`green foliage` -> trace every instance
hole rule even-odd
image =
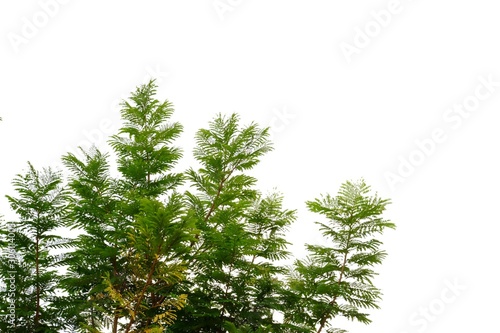
[[[185,287],[188,294],[188,303],[171,329],[172,332],[222,332],[233,327],[246,332],[256,332],[273,326],[273,312],[280,307],[279,292],[283,287],[279,275],[285,273],[284,267],[276,265],[276,261],[288,258],[287,243],[283,235],[295,218],[295,212],[283,209],[281,196],[277,194],[262,196],[255,188],[256,179],[243,173],[255,166],[263,155],[271,150],[267,129],[262,129],[253,123],[247,126],[240,126],[238,116],[234,114],[229,117],[218,115],[209,124],[209,128],[198,130],[194,155],[202,166],[197,170],[189,169],[186,176],[197,193],[185,192],[199,232],[197,242],[193,242],[194,253],[190,257],[190,280]]]
[[[174,284],[180,281],[186,268],[182,258],[188,249],[194,222],[187,214],[183,197],[173,191],[182,183],[182,175],[169,172],[181,156],[180,149],[170,145],[183,129],[178,123],[167,123],[174,110],[168,100],[162,103],[155,99],[156,85],[152,81],[136,89],[128,101],[123,101],[122,117],[125,123],[117,135],[112,136],[110,143],[118,157],[119,178],[110,177],[108,157],[96,149],[88,153],[83,151],[85,160],[81,161],[70,153],[62,159],[72,174],[69,185],[72,191],[71,219],[74,226],[84,231],[75,241],[75,250],[68,261],[69,273],[64,281],[75,306],[68,309],[77,325],[84,330],[100,329],[111,325],[112,332],[155,329],[162,321],[167,324],[174,318],[173,311],[182,307],[185,301],[182,295],[173,295],[170,290]],[[157,201],[162,197],[166,199],[164,204]]]
[[[167,123],[173,112],[173,105],[167,101],[161,102],[155,99],[156,86],[153,80],[147,84],[139,87],[130,98],[131,102],[123,101],[121,115],[125,123],[117,135],[112,136],[110,143],[118,157],[118,169],[123,177],[120,181],[123,189],[129,191],[129,199],[145,197],[157,197],[181,184],[183,175],[168,172],[177,162],[181,156],[181,152],[179,148],[169,145],[182,133],[182,126],[178,123]]]
[[[253,123],[241,126],[238,114],[227,116],[219,114],[196,134],[193,155],[198,165],[183,172],[173,172],[183,152],[173,144],[182,132],[182,125],[171,121],[174,106],[168,101],[161,102],[155,98],[157,85],[151,81],[136,89],[122,105],[123,126],[109,141],[116,157],[117,170],[111,170],[111,156],[94,147],[78,156],[68,153],[61,159],[69,174],[65,185],[60,174],[49,169],[38,172],[30,164],[28,174],[15,177],[14,185],[19,197],[7,197],[20,221],[1,224],[0,243],[4,253],[0,261],[0,311],[7,313],[11,299],[16,301],[15,320],[19,332],[56,332],[66,329],[73,332],[178,333],[218,332],[243,333],[278,333],[345,332],[330,326],[331,319],[341,316],[364,323],[370,322],[366,309],[376,308],[382,293],[373,285],[374,269],[387,256],[378,237],[385,228],[394,228],[393,224],[381,218],[388,201],[369,195],[369,187],[363,182],[343,184],[337,196],[327,195],[306,203],[310,211],[322,215],[326,221],[316,223],[329,245],[307,245],[308,258],[295,260],[293,267],[284,266],[291,259],[286,234],[297,218],[297,211],[285,208],[283,195],[279,193],[262,194],[257,188],[257,180],[249,173],[272,148],[268,130]],[[78,236],[69,240],[57,234],[58,228],[64,226],[78,231]],[[8,331],[9,317],[0,318],[0,331]],[[15,272],[15,293],[9,291],[11,272]],[[54,251],[70,250],[62,256]],[[284,320],[275,319],[282,313]]]
[[[327,195],[306,203],[310,211],[324,216],[328,222],[316,222],[325,238],[331,242],[332,246],[306,245],[310,255],[306,260],[297,260],[289,278],[290,290],[294,297],[294,304],[289,304],[292,311],[286,312],[286,320],[293,323],[305,323],[312,329],[318,325],[318,333],[327,327],[330,319],[341,316],[367,324],[371,322],[368,315],[362,309],[378,308],[377,302],[381,296],[380,290],[373,285],[372,280],[376,274],[372,267],[381,263],[386,255],[385,251],[379,249],[382,242],[375,237],[388,228],[395,228],[394,224],[381,218],[389,200],[369,195],[370,187],[362,180],[356,183],[345,181],[336,197]]]
[[[71,195],[68,218],[69,222],[68,226],[83,231],[73,242],[73,250],[66,259],[67,273],[62,282],[63,287],[69,293],[65,308],[66,314],[76,328],[90,329],[110,325],[112,321],[109,314],[113,312],[113,306],[111,300],[104,295],[105,286],[103,279],[104,272],[110,272],[118,278],[120,268],[124,263],[124,259],[120,257],[118,245],[125,236],[123,229],[128,222],[120,219],[117,210],[119,204],[115,182],[110,176],[107,155],[103,155],[100,151],[96,150],[88,153],[82,151],[85,160],[80,160],[74,154],[69,154],[63,157],[63,162],[70,172],[68,187],[71,191]]]
[[[155,328],[162,328],[172,324],[176,318],[175,312],[183,308],[186,302],[186,294],[176,295],[172,293],[173,287],[184,279],[184,273],[187,267],[183,259],[184,255],[189,251],[189,243],[193,240],[194,220],[187,217],[184,211],[185,204],[180,194],[175,193],[164,203],[145,198],[141,202],[141,213],[137,215],[127,241],[122,248],[125,253],[125,269],[128,273],[127,286],[121,290],[117,289],[113,284],[108,273],[105,282],[107,286],[106,290],[114,301],[119,304],[120,312],[119,316],[128,318],[128,324],[124,327],[124,332],[129,332],[134,328],[143,330]]]
[[[0,310],[2,314],[13,314],[15,318],[4,316],[0,316],[0,331],[5,332],[9,331],[18,332],[56,332],[66,326],[59,316],[56,293],[59,286],[59,277],[56,271],[64,259],[64,255],[55,253],[68,245],[68,240],[54,233],[58,227],[63,225],[66,207],[66,201],[67,191],[61,186],[62,181],[60,173],[47,169],[38,171],[28,162],[28,170],[24,175],[18,174],[13,182],[18,197],[7,196],[11,207],[20,219],[2,226],[3,233],[6,237],[3,245],[8,254],[0,260],[0,276],[8,288],[0,294],[1,301]],[[10,323],[10,318],[15,320]]]

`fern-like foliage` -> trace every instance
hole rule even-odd
[[[165,203],[149,199],[142,199],[141,204],[141,212],[137,215],[128,237],[126,245],[126,265],[125,269],[128,273],[126,288],[120,290],[114,286],[108,274],[105,280],[107,286],[106,291],[119,306],[120,310],[120,318],[127,318],[126,323],[120,331],[127,332],[136,332],[158,328],[164,328],[174,323],[177,311],[183,308],[186,302],[186,294],[175,295],[172,291],[177,284],[184,280],[187,265],[182,259],[188,251],[190,242],[194,240],[194,220],[187,217],[185,213],[185,205],[182,195],[174,192]]]
[[[59,316],[56,296],[58,289],[60,277],[56,269],[64,259],[64,255],[55,251],[67,247],[69,240],[55,234],[56,229],[63,226],[67,202],[67,191],[63,188],[61,174],[49,168],[39,171],[29,162],[28,169],[25,174],[18,174],[13,181],[14,188],[18,196],[6,196],[12,208],[20,220],[10,222],[2,227],[3,233],[7,238],[4,244],[8,256],[2,256],[0,263],[0,276],[6,288],[0,293],[1,302],[0,307],[0,331],[5,332],[54,332],[67,326]],[[11,318],[5,314],[13,315]]]
[[[130,200],[134,201],[134,198],[149,197],[157,197],[181,184],[183,175],[169,172],[178,161],[182,154],[180,148],[175,147],[170,144],[182,133],[182,126],[176,122],[172,123],[168,122],[174,111],[173,106],[169,101],[161,102],[154,98],[157,87],[153,79],[146,84],[137,88],[128,101],[122,101],[121,115],[125,125],[119,130],[118,134],[111,137],[110,144],[118,156],[118,169],[123,177],[121,181],[124,189],[129,189]],[[135,201],[135,208],[138,209],[139,202]]]
[[[171,120],[175,109],[170,102],[156,100],[156,84],[153,80],[140,86],[121,104],[123,125],[109,142],[115,154],[104,154],[96,146],[77,155],[69,153],[61,158],[69,174],[65,184],[60,173],[47,169],[38,172],[30,163],[27,173],[17,176],[13,182],[17,195],[6,197],[19,220],[6,222],[0,219],[0,328],[1,332],[169,333],[342,333],[346,331],[331,326],[333,319],[340,316],[363,323],[370,323],[368,310],[377,308],[382,292],[374,286],[375,268],[386,257],[379,235],[387,228],[394,228],[394,224],[381,217],[389,201],[372,194],[364,181],[344,183],[336,196],[326,195],[306,203],[309,210],[322,216],[323,220],[316,223],[327,245],[307,244],[308,256],[289,267],[284,266],[290,258],[286,233],[297,217],[296,210],[286,209],[283,195],[277,192],[263,194],[257,188],[257,179],[251,175],[252,170],[272,148],[268,129],[253,123],[241,126],[238,114],[226,116],[219,114],[195,135],[194,157],[198,165],[183,172],[173,171],[183,153],[175,144],[182,131],[182,125]],[[79,233],[73,239],[56,233],[63,225]]]
[[[370,323],[369,314],[364,310],[378,307],[377,302],[381,297],[381,291],[373,285],[372,280],[376,274],[373,267],[381,263],[386,255],[385,251],[379,248],[382,243],[377,237],[387,228],[395,228],[394,224],[382,218],[382,214],[390,201],[370,194],[370,187],[362,180],[358,182],[344,182],[336,196],[326,195],[307,203],[309,210],[325,217],[326,222],[316,222],[325,238],[330,242],[331,246],[317,245],[307,245],[309,256],[304,260],[297,260],[289,277],[289,285],[291,293],[290,311],[285,314],[286,321],[293,323],[304,323],[319,333],[328,327],[330,319],[341,316],[364,323]]]
[[[285,271],[274,262],[288,257],[284,233],[295,218],[295,212],[282,209],[282,196],[275,194],[263,196],[255,189],[256,179],[245,173],[255,166],[263,155],[272,150],[267,129],[263,129],[254,123],[240,127],[238,115],[227,116],[217,115],[207,128],[197,131],[194,155],[201,166],[198,170],[190,169],[185,173],[195,192],[187,191],[186,195],[198,230],[197,241],[192,243],[193,251],[189,257],[190,266],[189,274],[191,278],[185,289],[188,294],[188,304],[179,314],[179,320],[171,327],[171,332],[223,332],[231,326],[241,330],[257,331],[274,325],[272,312],[280,306],[278,294],[282,286],[278,275]]]
[[[75,155],[69,154],[62,159],[71,173],[69,186],[72,192],[72,200],[70,216],[71,224],[83,232],[74,242],[75,249],[67,261],[69,268],[64,284],[74,305],[69,311],[82,331],[93,329],[98,330],[108,327],[114,332],[131,332],[138,329],[147,330],[171,322],[173,312],[183,304],[185,296],[172,294],[172,286],[182,280],[185,267],[180,258],[185,255],[187,248],[185,237],[191,234],[193,220],[187,217],[183,196],[175,192],[176,187],[182,183],[182,175],[171,171],[181,156],[180,149],[171,145],[183,129],[179,123],[168,123],[174,109],[169,101],[161,102],[155,99],[156,86],[153,80],[146,84],[138,87],[128,100],[123,101],[121,114],[124,124],[117,134],[111,137],[110,144],[117,156],[118,177],[110,177],[109,157],[96,149],[83,153],[84,159],[80,161]],[[174,229],[178,237],[173,243],[168,241]]]
[[[127,224],[126,220],[120,219],[117,209],[119,205],[119,199],[116,181],[110,176],[108,155],[102,154],[99,150],[95,149],[88,152],[82,151],[83,159],[81,160],[73,154],[63,155],[63,163],[70,172],[68,187],[71,193],[68,217],[68,227],[79,230],[80,234],[72,243],[73,249],[66,258],[67,272],[61,284],[69,295],[61,299],[64,303],[61,309],[66,317],[73,323],[75,329],[85,332],[94,330],[98,331],[102,328],[111,325],[112,321],[113,304],[109,297],[104,293],[106,287],[102,280],[105,273],[110,272],[116,281],[124,282],[119,268],[123,266],[124,261],[119,252],[119,245],[125,236],[124,228]]]

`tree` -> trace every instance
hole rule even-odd
[[[282,209],[282,196],[275,194],[263,196],[255,188],[256,179],[244,173],[254,167],[263,155],[271,150],[267,129],[263,129],[254,123],[240,127],[238,115],[234,114],[228,117],[218,115],[209,124],[209,128],[199,130],[196,135],[195,157],[202,166],[197,170],[189,169],[186,174],[196,192],[186,192],[199,231],[198,242],[193,242],[193,252],[190,256],[189,280],[187,286],[188,301],[187,305],[169,331],[174,332],[223,332],[244,329],[249,331],[272,330],[274,326],[273,313],[279,306],[278,294],[282,286],[278,276],[285,270],[273,262],[288,258],[284,233],[295,218],[295,212]]]
[[[68,154],[63,157],[63,162],[70,172],[68,187],[70,191],[71,199],[68,216],[68,226],[79,230],[80,234],[73,242],[73,248],[66,261],[67,273],[62,281],[62,286],[67,292],[65,311],[65,316],[72,324],[75,330],[97,332],[102,328],[113,324],[113,305],[109,297],[105,297],[106,286],[103,282],[103,278],[106,272],[110,272],[118,277],[121,273],[120,268],[124,261],[120,259],[118,244],[121,240],[122,234],[121,224],[116,211],[118,206],[118,199],[115,193],[115,181],[110,175],[109,169],[108,156],[97,150],[86,152],[82,150],[83,160],[78,159],[74,154]]]
[[[131,102],[124,101],[121,114],[125,122],[118,135],[112,136],[111,145],[118,156],[118,169],[123,177],[119,181],[121,201],[120,209],[122,219],[130,221],[131,226],[123,226],[127,233],[126,241],[122,242],[121,252],[125,255],[126,287],[121,290],[114,288],[112,280],[107,280],[108,290],[120,307],[128,311],[123,315],[128,321],[123,330],[127,333],[133,329],[162,331],[163,327],[171,323],[175,318],[174,311],[184,307],[185,295],[172,295],[171,287],[182,280],[185,267],[182,257],[187,251],[194,228],[194,223],[187,214],[184,199],[176,190],[183,180],[183,175],[171,171],[182,155],[181,150],[171,144],[182,133],[182,126],[176,122],[168,122],[174,111],[172,104],[167,101],[161,102],[154,98],[157,85],[152,81],[138,88],[130,98]],[[163,197],[165,202],[159,202]]]
[[[68,153],[61,159],[69,174],[64,185],[60,174],[49,170],[40,173],[31,167],[27,175],[17,177],[15,183],[20,198],[7,197],[21,219],[18,223],[2,226],[0,245],[8,250],[1,260],[2,311],[8,311],[13,298],[19,305],[16,320],[26,322],[19,330],[53,332],[65,328],[73,332],[175,333],[221,332],[240,333],[342,332],[331,327],[332,319],[342,316],[369,324],[369,316],[363,309],[377,308],[381,293],[371,282],[376,273],[372,267],[381,263],[386,254],[378,237],[385,228],[395,227],[381,217],[389,201],[368,194],[370,189],[363,181],[344,183],[336,197],[327,195],[306,203],[309,211],[323,215],[326,221],[317,223],[330,246],[307,244],[309,255],[304,259],[296,259],[291,268],[284,264],[292,258],[285,235],[297,217],[296,210],[286,208],[280,192],[261,193],[251,171],[272,148],[268,128],[262,128],[255,123],[241,125],[239,115],[217,115],[195,135],[196,145],[193,152],[197,165],[183,172],[174,171],[183,151],[173,144],[182,132],[182,125],[172,121],[173,104],[156,100],[156,83],[151,81],[138,87],[122,105],[123,126],[109,141],[117,160],[117,170],[112,170],[111,154],[104,154],[96,147],[82,151],[81,157]],[[54,233],[62,225],[79,230],[80,234],[70,241]],[[16,268],[16,287],[23,295],[9,292],[10,267]],[[61,277],[49,268],[62,264],[68,271]],[[57,256],[52,250],[70,246],[68,254]],[[5,316],[0,331],[7,328],[9,318]],[[283,314],[284,320],[277,320],[276,313]]]
[[[184,197],[176,192],[176,187],[182,184],[183,175],[170,171],[181,156],[181,149],[171,146],[172,141],[183,131],[179,123],[167,123],[173,112],[172,104],[167,101],[161,102],[154,98],[156,87],[153,80],[135,90],[129,100],[122,103],[122,117],[125,122],[118,134],[112,137],[110,143],[118,157],[118,171],[121,177],[111,178],[109,171],[109,157],[98,150],[83,152],[86,160],[82,161],[70,153],[63,158],[65,164],[73,173],[70,185],[73,193],[72,218],[74,225],[85,231],[76,241],[72,259],[68,261],[70,273],[65,281],[69,292],[82,305],[70,311],[78,317],[75,321],[83,329],[96,331],[110,324],[113,332],[144,330],[156,331],[173,320],[175,311],[184,305],[185,295],[172,295],[171,287],[182,279],[185,268],[182,258],[188,250],[188,245],[193,240],[194,221],[188,216]],[[84,318],[80,315],[85,307]]]
[[[379,248],[382,243],[376,236],[388,228],[395,228],[394,224],[380,217],[390,200],[368,195],[370,188],[363,180],[356,183],[345,181],[336,197],[327,195],[306,203],[310,211],[325,216],[327,222],[317,222],[324,236],[332,242],[332,246],[314,245],[306,245],[310,255],[306,260],[297,260],[289,278],[290,291],[292,295],[289,310],[285,315],[287,322],[304,324],[310,332],[314,329],[319,333],[330,326],[329,320],[341,316],[367,324],[370,323],[369,315],[361,309],[378,308],[377,302],[381,296],[381,292],[373,285],[372,280],[376,274],[372,267],[381,263],[387,253]],[[330,332],[341,332],[339,328]]]
[[[2,331],[25,332],[56,332],[66,326],[60,317],[56,297],[60,277],[56,269],[61,263],[63,256],[57,254],[53,251],[67,245],[68,240],[54,233],[56,229],[62,226],[65,214],[67,193],[62,184],[61,174],[50,169],[38,171],[28,162],[28,171],[23,175],[17,175],[13,182],[18,197],[7,196],[11,206],[19,217],[19,221],[11,222],[5,229],[10,241],[9,256],[1,261],[0,275],[4,281],[9,281],[13,288],[3,297],[2,312],[9,310],[7,304],[14,304],[14,325],[10,322],[2,321],[0,325]]]
[[[182,255],[189,251],[187,244],[194,239],[189,231],[194,230],[194,222],[185,216],[183,198],[178,194],[173,194],[165,204],[145,198],[142,202],[141,213],[137,216],[129,235],[126,252],[126,269],[128,275],[126,288],[119,290],[113,285],[108,275],[105,281],[108,285],[107,291],[113,300],[119,304],[123,311],[123,317],[127,319],[127,323],[123,325],[123,332],[164,332],[165,327],[172,324],[176,318],[176,312],[184,307],[186,300],[186,294],[175,295],[172,291],[173,287],[184,279],[186,264],[182,259]]]

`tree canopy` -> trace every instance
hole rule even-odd
[[[217,115],[195,135],[195,147],[192,153],[198,165],[182,172],[175,169],[185,152],[175,144],[183,130],[182,125],[171,120],[174,110],[172,103],[156,99],[156,84],[153,80],[137,88],[121,105],[122,128],[108,140],[116,158],[117,170],[111,170],[112,157],[97,147],[62,156],[62,164],[68,175],[48,168],[38,170],[29,162],[27,172],[18,174],[13,181],[15,193],[6,197],[18,219],[14,221],[0,221],[2,256],[0,260],[0,332],[131,332],[158,333],[218,332],[245,333],[295,332],[342,332],[335,325],[335,318],[343,317],[366,324],[371,323],[369,309],[377,309],[382,293],[374,284],[375,266],[380,265],[387,254],[382,248],[381,234],[387,229],[396,227],[382,216],[390,200],[379,198],[363,180],[343,182],[336,195],[325,194],[306,202],[304,206],[322,220],[311,221],[328,245],[306,244],[308,256],[296,259],[288,249],[287,233],[299,217],[298,210],[285,207],[283,193],[261,193],[251,171],[273,148],[268,129],[253,123],[242,125],[238,114]],[[61,230],[76,229],[78,236],[68,238]]]

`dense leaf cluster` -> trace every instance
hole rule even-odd
[[[117,171],[111,169],[111,157],[96,148],[76,154],[69,153],[61,158],[68,176],[50,169],[37,170],[29,163],[27,173],[17,175],[13,183],[17,195],[6,197],[19,220],[1,223],[0,245],[4,251],[0,263],[0,332],[167,332],[174,333],[207,332],[261,333],[274,332],[342,332],[332,327],[333,319],[341,316],[364,323],[370,323],[368,309],[377,308],[382,293],[373,285],[374,269],[386,256],[377,237],[387,228],[395,227],[381,216],[389,201],[370,194],[370,188],[362,181],[344,183],[336,196],[327,195],[307,202],[307,209],[322,216],[323,221],[316,223],[329,245],[306,245],[309,255],[286,266],[292,260],[285,235],[297,218],[296,211],[284,208],[283,197],[280,193],[262,194],[256,187],[257,180],[248,173],[272,147],[267,129],[254,124],[240,125],[238,115],[216,115],[207,128],[198,130],[193,154],[199,166],[180,172],[173,172],[183,153],[174,143],[182,132],[181,124],[171,121],[173,105],[155,100],[156,84],[152,81],[139,87],[122,106],[123,127],[109,141],[116,156]],[[64,230],[76,230],[76,237],[64,237]]]

